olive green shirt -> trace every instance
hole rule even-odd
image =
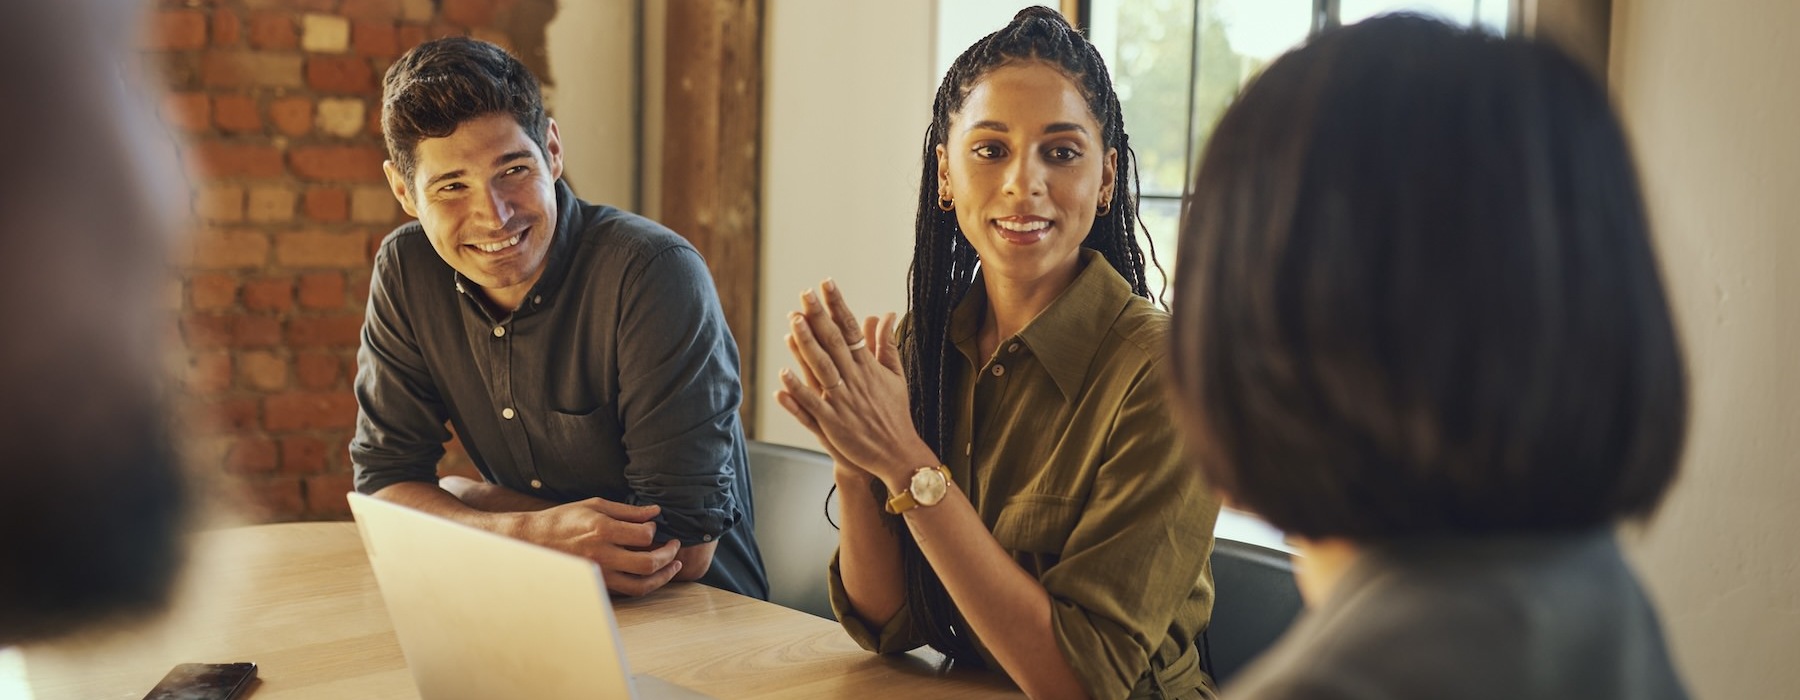
[[[1212,685],[1201,670],[1195,640],[1209,619],[1213,595],[1208,562],[1218,504],[1183,453],[1167,398],[1163,371],[1168,315],[1141,297],[1096,252],[1082,250],[1083,269],[1065,292],[1018,334],[1001,342],[993,358],[979,358],[978,329],[986,311],[986,290],[979,279],[952,315],[950,337],[968,363],[960,369],[952,453],[942,458],[999,544],[1046,588],[1052,600],[1052,625],[1059,647],[1092,698],[1213,697]],[[907,651],[924,644],[905,607],[880,629],[855,617],[834,558],[829,569],[832,604],[846,630],[863,647],[882,653]],[[979,649],[990,667],[999,667],[985,647]]]

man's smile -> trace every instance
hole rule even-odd
[[[472,243],[466,245],[487,254],[495,254],[504,252],[518,245],[531,230],[527,229],[507,239],[483,243]]]

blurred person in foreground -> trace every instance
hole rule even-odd
[[[0,647],[49,639],[146,614],[163,606],[182,558],[179,536],[185,524],[185,489],[170,430],[170,408],[160,384],[167,248],[188,200],[167,136],[157,124],[151,98],[141,93],[136,34],[141,4],[114,0],[0,3],[0,64],[13,67],[0,74],[0,150],[11,164],[0,187],[1,297],[13,302],[0,348],[0,393],[7,405],[0,421]]]
[[[1214,133],[1187,207],[1176,278],[1172,356],[1183,420],[1195,436],[1209,480],[1229,501],[1255,511],[1299,543],[1297,578],[1310,609],[1278,643],[1225,690],[1231,698],[1673,699],[1686,697],[1651,604],[1621,553],[1614,525],[1651,516],[1676,473],[1687,421],[1685,373],[1626,139],[1599,83],[1563,52],[1545,43],[1497,37],[1400,14],[1326,32],[1273,63],[1225,114]]]

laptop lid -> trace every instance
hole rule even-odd
[[[357,493],[349,493],[349,502],[406,660],[423,700],[485,700],[495,698],[636,698],[599,566],[592,561],[471,527]]]

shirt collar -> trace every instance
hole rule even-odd
[[[578,224],[580,204],[565,181],[559,179],[555,182],[556,200],[558,216],[546,256],[544,272],[527,295],[519,311],[524,312],[541,307],[544,302],[551,298],[567,276],[577,243],[576,237],[582,228]],[[471,294],[473,285],[457,272],[453,272],[456,292],[467,295]]]
[[[1083,247],[1079,253],[1083,268],[1066,290],[1012,339],[1002,339],[1002,347],[1014,341],[1022,342],[1040,361],[1067,401],[1073,401],[1080,395],[1094,357],[1115,321],[1134,296],[1130,286],[1097,251]],[[977,335],[986,310],[987,298],[983,280],[979,274],[969,292],[953,312],[950,327],[950,338],[977,367],[986,360],[968,347]]]

